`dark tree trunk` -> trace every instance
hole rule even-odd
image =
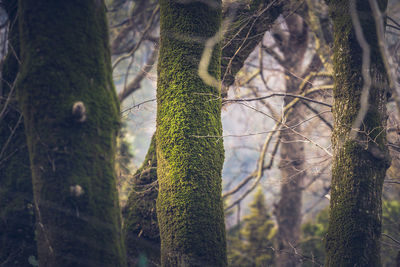
[[[330,9],[330,14],[333,21],[334,39],[334,105],[333,109],[334,127],[332,142],[334,155],[333,160],[329,227],[326,239],[326,266],[380,266],[381,205],[382,185],[389,162],[386,144],[386,97],[387,79],[378,46],[374,20],[368,1],[357,1],[358,16],[362,25],[363,33],[370,48],[371,65],[369,69],[372,82],[370,90],[368,111],[363,120],[361,129],[354,138],[350,135],[353,124],[360,109],[360,97],[364,80],[361,72],[362,64],[362,50],[356,37],[350,13],[349,1],[339,0],[327,1]],[[379,0],[382,10],[386,8],[387,2]]]
[[[136,266],[141,262],[146,262],[150,266],[160,266],[160,237],[156,212],[156,201],[158,194],[157,167],[156,150],[156,139],[154,134],[151,143],[145,159],[142,165],[135,174],[133,180],[133,188],[129,195],[127,203],[123,211],[124,223],[124,232],[129,266]]]
[[[36,243],[34,234],[35,220],[33,204],[32,182],[29,161],[28,149],[27,147],[22,115],[17,105],[14,82],[18,72],[19,66],[18,60],[19,54],[19,41],[17,13],[17,1],[2,1],[9,17],[8,49],[8,53],[4,62],[2,72],[1,97],[0,110],[4,112],[4,116],[1,120],[0,125],[0,238],[0,266],[33,266],[29,263],[29,259],[33,262],[36,258]]]
[[[125,266],[125,253],[121,236],[119,207],[115,181],[114,164],[115,137],[119,127],[119,107],[112,81],[107,25],[103,1],[93,0],[50,1],[42,0],[20,0],[19,5],[19,16],[22,63],[17,88],[19,104],[23,113],[32,173],[39,262],[41,267],[52,266]]]

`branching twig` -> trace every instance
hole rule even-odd
[[[120,102],[124,101],[128,96],[140,88],[140,84],[141,82],[151,70],[153,67],[158,55],[158,50],[159,49],[155,48],[149,58],[145,65],[133,80],[124,88],[125,89],[118,94],[118,98]]]
[[[137,50],[145,38],[153,23],[157,13],[159,12],[159,5],[157,5],[152,14],[150,20],[145,29],[140,39],[129,53],[121,56],[116,59],[112,67],[114,70],[118,64],[122,61],[132,56]]]
[[[224,103],[241,102],[249,102],[261,100],[269,98],[276,96],[280,96],[297,98],[322,105],[324,106],[331,107],[332,107],[332,105],[327,103],[315,100],[301,95],[297,95],[288,93],[272,93],[272,94],[265,96],[253,98],[243,99],[229,99],[223,100],[223,105]]]

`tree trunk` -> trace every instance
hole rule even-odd
[[[378,46],[374,20],[368,1],[357,1],[358,16],[363,29],[363,33],[370,48],[371,67],[369,68],[372,82],[369,92],[369,105],[367,113],[363,120],[361,129],[354,139],[350,134],[356,117],[360,109],[360,97],[364,80],[362,74],[362,50],[356,37],[350,13],[349,1],[333,0],[327,1],[330,9],[330,14],[333,21],[334,39],[334,105],[333,109],[334,123],[334,129],[332,137],[333,157],[329,228],[326,240],[326,266],[380,266],[381,206],[382,185],[389,162],[386,144],[386,95],[387,79]],[[381,8],[385,9],[387,2],[380,0]]]
[[[140,264],[147,264],[146,266],[160,266],[160,237],[157,219],[156,208],[156,201],[158,194],[157,167],[156,150],[156,139],[154,134],[151,143],[145,159],[142,165],[137,171],[134,176],[132,190],[129,195],[127,203],[123,210],[124,224],[124,232],[129,266],[137,266]]]
[[[155,231],[159,232],[157,221],[153,221],[156,216],[156,211],[152,203],[157,198],[158,192],[158,185],[149,187],[143,195],[137,192],[146,189],[146,186],[156,182],[157,178],[156,172],[157,164],[155,159],[156,155],[156,150],[152,147],[156,144],[152,141],[142,166],[135,175],[133,189],[130,193],[128,202],[124,211],[125,228],[128,260],[130,264],[137,261],[140,254],[149,256],[149,263],[154,262],[158,262],[154,256],[159,253],[155,242],[159,239],[159,233],[156,239]],[[259,1],[252,1],[250,7],[242,10],[240,5],[238,11],[234,19],[234,27],[225,35],[222,53],[222,57],[226,60],[221,60],[221,79],[226,86],[231,85],[234,81],[234,77],[243,65],[248,56],[261,41],[265,31],[269,29],[282,10],[282,2],[274,3],[271,7],[265,8],[271,3],[267,0]],[[144,246],[136,246],[138,242]],[[152,168],[149,172],[147,171],[150,166]],[[264,11],[260,13],[256,13],[262,10]]]
[[[277,238],[278,248],[278,252],[276,260],[276,265],[280,267],[291,267],[300,266],[300,262],[295,252],[300,235],[300,229],[302,217],[302,191],[303,181],[306,175],[304,171],[304,163],[305,159],[304,150],[304,143],[299,141],[300,137],[287,128],[280,134],[281,142],[281,150],[280,148],[281,159],[279,167],[281,171],[281,197],[276,207],[276,215],[278,226]],[[288,26],[289,36],[286,42],[284,36],[282,37],[281,50],[285,56],[283,66],[286,70],[285,74],[287,78],[286,89],[286,93],[297,94],[302,80],[297,77],[303,77],[303,60],[307,49],[308,41],[308,28],[302,18],[294,14],[285,19]],[[300,112],[301,108],[300,103],[293,107],[293,111],[289,111],[286,121],[287,126],[297,125],[301,120]],[[284,97],[284,106],[288,105],[293,99],[289,97]],[[298,126],[294,130],[301,131]]]
[[[219,89],[205,84],[198,74],[199,63],[207,38],[213,37],[219,29],[221,22],[221,1],[203,1],[199,2],[162,0],[160,4],[160,19],[161,31],[157,94],[158,107],[157,114],[157,172],[159,183],[159,193],[157,201],[157,211],[161,240],[161,260],[163,266],[227,266],[224,217],[221,195],[221,173],[224,156],[222,138],[205,137],[207,136],[222,136],[222,128],[220,116],[221,104]],[[220,76],[220,67],[221,47],[216,45],[208,70],[217,80]]]
[[[2,71],[1,100],[0,109],[5,114],[0,123],[0,240],[0,266],[32,266],[29,262],[29,258],[32,262],[36,260],[36,243],[34,233],[35,220],[33,204],[32,182],[29,161],[28,151],[24,129],[22,116],[17,104],[15,90],[14,82],[18,72],[19,43],[18,22],[16,18],[17,10],[17,1],[3,1],[4,6],[8,14],[10,23],[8,38],[8,53],[4,62]]]
[[[277,239],[278,247],[278,256],[276,260],[277,267],[291,267],[300,266],[299,256],[294,253],[300,236],[300,229],[302,218],[302,187],[305,176],[304,167],[304,143],[298,141],[300,137],[288,130],[281,132],[281,146],[280,151],[281,159],[279,167],[281,171],[281,186],[280,191],[281,197],[277,205],[276,212],[278,227]],[[297,105],[287,118],[287,126],[297,125],[301,120],[298,113],[301,106]],[[293,87],[289,86],[294,83],[293,78],[288,82],[287,92],[289,93]],[[285,106],[294,99],[286,97]],[[300,131],[297,127],[295,131]],[[294,93],[298,91],[295,89]],[[300,84],[295,82],[296,85]]]
[[[31,166],[36,217],[36,234],[40,266],[125,266],[125,254],[121,238],[120,215],[115,181],[114,162],[115,139],[119,126],[119,107],[112,81],[108,36],[104,2],[97,0],[73,0],[69,1],[21,0],[19,4],[19,16],[22,64],[17,89],[19,103],[23,113]]]

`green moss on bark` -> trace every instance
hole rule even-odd
[[[19,43],[18,24],[16,19],[17,7],[17,1],[2,1],[8,14],[10,23],[8,39],[9,43],[9,51],[4,62],[2,72],[2,84],[0,110],[5,109],[5,116],[2,118],[0,126],[0,182],[0,262],[1,266],[31,266],[28,260],[30,256],[36,257],[36,242],[34,238],[34,232],[35,218],[33,210],[33,203],[32,184],[28,153],[22,118],[17,103],[13,84],[18,72],[18,61],[16,55],[19,55]],[[6,102],[9,97],[10,102]]]
[[[160,52],[158,67],[157,99],[158,103],[157,118],[157,152],[159,191],[157,202],[157,211],[161,240],[161,258],[163,266],[226,266],[226,247],[223,209],[221,197],[221,173],[224,156],[222,138],[208,138],[203,136],[221,136],[222,130],[220,116],[221,106],[219,89],[205,85],[198,75],[198,66],[204,47],[205,40],[215,35],[221,24],[221,1],[187,2],[164,0],[159,2],[161,15],[160,21],[161,29]],[[210,61],[209,72],[216,78],[220,77],[220,47],[217,46]]]
[[[23,112],[32,172],[37,228],[38,253],[40,266],[125,266],[125,255],[121,235],[118,199],[115,182],[114,163],[115,139],[119,124],[119,108],[112,81],[104,1],[89,0],[79,1],[46,1],[20,0],[19,5],[19,16],[22,64],[18,84],[18,100]],[[86,116],[72,115],[73,105],[80,101],[85,105]]]
[[[142,165],[135,174],[133,180],[133,186],[128,198],[127,203],[123,211],[124,221],[124,232],[129,266],[136,266],[142,261],[147,262],[148,266],[160,266],[160,237],[157,219],[156,208],[156,201],[158,194],[157,169],[156,148],[156,139],[154,134],[149,149]]]
[[[368,1],[357,1],[357,6],[365,37],[371,48],[371,75],[374,83],[370,89],[369,108],[360,132],[354,141],[349,136],[350,130],[360,108],[360,98],[362,87],[361,67],[362,63],[362,52],[355,35],[349,11],[349,1],[328,1],[334,28],[334,65],[335,77],[333,114],[335,123],[332,141],[334,152],[334,158],[332,170],[332,185],[330,219],[326,243],[327,256],[326,261],[326,266],[380,266],[379,245],[381,226],[381,198],[383,181],[388,166],[385,129],[386,121],[386,76],[378,48],[374,22]]]

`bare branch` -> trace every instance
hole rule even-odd
[[[356,4],[356,0],[350,0],[349,4],[350,12],[356,36],[357,39],[362,49],[362,69],[363,85],[361,94],[360,99],[360,107],[357,116],[352,125],[352,128],[350,134],[350,139],[355,139],[362,123],[368,110],[369,105],[368,101],[369,97],[369,92],[371,87],[370,64],[370,49],[369,45],[365,39],[363,32],[357,12]]]
[[[331,123],[326,120],[323,116],[320,115],[318,111],[308,104],[309,103],[304,102],[303,105],[304,105],[315,114],[316,114],[323,123],[325,123],[332,132],[333,128],[333,127]]]
[[[119,101],[122,102],[130,95],[134,92],[140,88],[141,81],[142,81],[151,70],[153,67],[158,55],[158,50],[159,49],[155,48],[154,49],[148,60],[145,65],[133,80],[133,81],[128,84],[124,89],[124,90],[119,93],[118,96]]]
[[[332,105],[327,103],[315,100],[304,96],[287,93],[273,93],[271,94],[266,96],[253,98],[243,99],[229,99],[223,100],[223,104],[227,103],[238,102],[248,102],[257,101],[269,98],[276,96],[280,96],[297,98],[303,100],[304,100],[332,108]]]
[[[139,40],[133,48],[128,54],[123,55],[119,57],[115,60],[113,65],[112,68],[115,69],[118,64],[122,61],[132,56],[137,50],[140,46],[143,41],[151,28],[157,13],[159,12],[159,5],[157,5],[152,14],[150,20],[145,29],[140,39]]]
[[[377,35],[378,39],[378,43],[380,50],[381,54],[389,80],[389,85],[392,90],[397,107],[400,112],[400,85],[397,83],[396,78],[397,77],[395,72],[396,68],[393,59],[390,54],[387,45],[385,41],[384,30],[383,16],[376,1],[374,0],[369,0],[375,22]],[[395,21],[392,19],[393,23]]]

